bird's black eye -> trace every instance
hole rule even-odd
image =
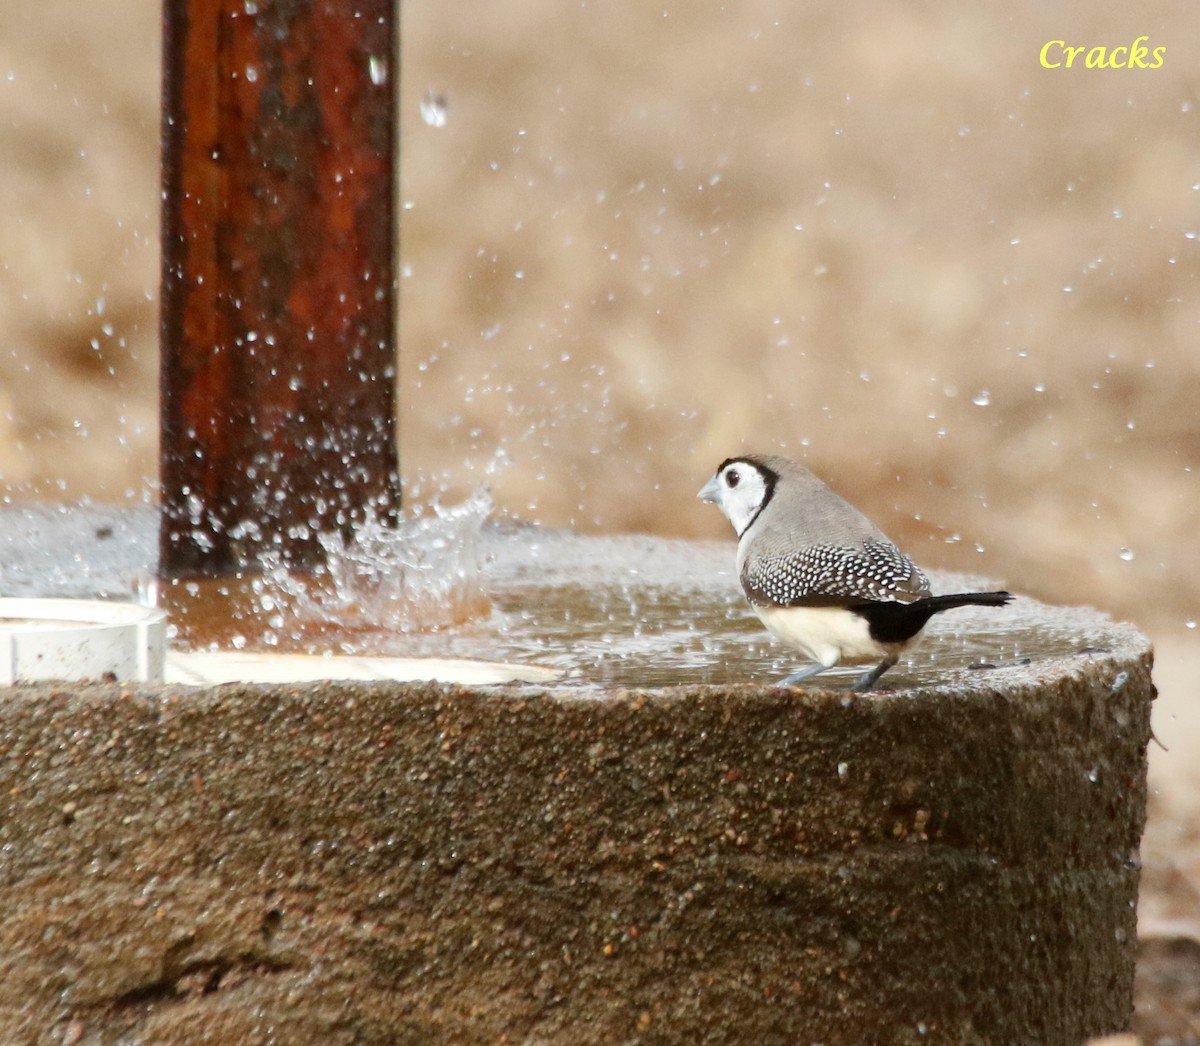
[[[731,488],[736,487],[740,481],[740,475],[738,471],[734,469],[732,469],[726,472],[725,478],[727,486]]]

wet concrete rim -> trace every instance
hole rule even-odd
[[[782,687],[775,683],[746,682],[733,684],[681,683],[664,687],[618,687],[527,684],[477,684],[445,683],[432,680],[298,680],[294,682],[230,682],[196,685],[182,683],[110,682],[55,680],[20,683],[0,689],[0,718],[5,704],[48,692],[74,696],[112,694],[115,700],[131,696],[150,701],[207,701],[235,694],[270,693],[381,693],[407,689],[442,692],[447,696],[464,693],[502,697],[515,702],[534,700],[596,708],[645,703],[667,706],[700,698],[746,701],[786,701],[798,704],[889,707],[899,702],[912,707],[928,702],[968,700],[975,695],[1009,695],[1032,692],[1052,683],[1083,675],[1086,668],[1111,668],[1115,688],[1124,664],[1145,662],[1147,673],[1153,665],[1153,644],[1131,626],[1120,626],[1122,633],[1110,646],[1031,662],[959,671],[950,681],[932,685],[880,689],[863,693],[847,685]]]

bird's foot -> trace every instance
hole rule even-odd
[[[852,689],[857,692],[868,692],[874,689],[876,684],[882,676],[886,672],[898,662],[895,658],[885,660],[862,676],[856,683]]]
[[[798,671],[791,674],[781,681],[778,685],[783,687],[792,686],[812,678],[832,667],[818,663]]]

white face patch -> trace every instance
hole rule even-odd
[[[730,521],[738,535],[742,535],[761,508],[767,496],[767,485],[763,475],[757,467],[745,461],[733,461],[724,466],[714,478],[716,488],[712,499]]]

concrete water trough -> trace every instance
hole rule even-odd
[[[260,1043],[947,1043],[1077,1045],[1087,1036],[1126,1028],[1131,1017],[1139,843],[1144,819],[1152,660],[1146,639],[1096,613],[1021,602],[989,622],[969,610],[934,628],[925,650],[888,674],[883,694],[820,688],[782,690],[769,684],[786,670],[744,607],[730,575],[730,547],[493,531],[488,616],[431,632],[361,628],[318,653],[480,660],[556,674],[560,682],[513,685],[290,679],[275,658],[268,683],[166,681],[77,682],[138,673],[90,664],[67,680],[20,683],[0,693],[0,1043]],[[220,577],[276,554],[308,568],[325,560],[323,537],[400,505],[394,425],[396,5],[246,5],[244,14],[193,1],[164,9],[161,535],[154,512],[97,522],[93,512],[2,513],[0,596],[128,596],[130,573]],[[241,609],[220,638],[247,643]]]
[[[899,666],[884,693],[771,687],[775,666],[727,576],[711,589],[710,618],[694,579],[728,570],[729,547],[492,531],[487,579],[494,610],[490,625],[407,639],[427,655],[451,648],[472,657],[498,619],[510,645],[501,658],[567,669],[572,658],[592,662],[562,684],[489,687],[358,681],[215,685],[38,683],[5,689],[0,707],[0,904],[0,1041],[11,1042],[811,1043],[1077,1043],[1128,1026],[1132,1007],[1140,839],[1145,811],[1152,652],[1142,635],[1095,612],[1018,601],[996,635],[947,621],[923,659]],[[539,648],[529,637],[555,615],[578,625],[580,641]],[[714,656],[703,632],[724,617],[732,644]],[[622,632],[638,633],[632,656],[596,654]],[[692,608],[701,626],[673,633]],[[687,563],[686,586],[666,584]],[[537,558],[539,598],[526,568]],[[588,605],[605,624],[589,632]]]

